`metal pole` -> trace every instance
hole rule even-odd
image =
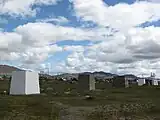
[[[1,61],[1,55],[0,58],[0,70],[1,70],[1,64],[2,66]],[[0,71],[0,75],[1,75],[1,71]]]
[[[50,64],[48,64],[48,75],[50,75]]]
[[[49,74],[49,65],[48,67],[48,76]]]

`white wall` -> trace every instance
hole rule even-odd
[[[23,71],[17,71],[19,72],[15,71],[13,72],[12,73],[12,77],[10,87],[10,94],[25,94],[25,72]]]
[[[146,84],[145,79],[141,78],[142,79],[138,79],[138,86],[141,86],[145,84],[145,82]]]
[[[16,71],[12,73],[11,85],[10,90],[10,94],[16,95],[29,94],[38,94],[40,93],[39,82],[39,77],[38,73],[34,72],[24,71]]]
[[[158,85],[158,81],[156,80],[152,80],[152,85]]]
[[[25,88],[26,94],[39,94],[40,93],[39,84],[39,76],[37,72],[31,72],[27,71],[26,74],[26,82],[25,86],[26,90]]]
[[[95,79],[93,75],[90,75],[89,82],[89,90],[95,90],[96,89],[95,85],[96,83]]]

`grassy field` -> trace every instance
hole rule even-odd
[[[96,86],[98,86],[98,90],[89,92],[90,91],[77,91],[76,87],[80,87],[76,83],[74,84],[63,82],[51,80],[40,80],[41,91],[41,95],[19,96],[12,96],[8,95],[9,81],[0,81],[0,120],[160,120],[160,86],[154,87],[135,87],[123,89],[117,89],[109,87],[106,83],[100,83]],[[86,94],[92,96],[90,100],[85,98]],[[4,93],[5,90],[8,93]]]

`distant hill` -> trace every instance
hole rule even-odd
[[[110,73],[107,73],[102,71],[96,72],[98,71],[94,72],[93,73],[94,77],[98,79],[102,79],[113,78],[114,76],[118,76],[118,75]]]
[[[56,75],[53,77],[60,78],[64,78],[68,80],[70,80],[72,78],[76,78],[77,80],[78,76],[78,73],[62,73],[64,74]]]
[[[0,74],[9,74],[13,72],[14,71],[19,71],[22,70],[18,68],[13,66],[5,65],[0,65]]]
[[[98,79],[104,79],[109,77],[118,76],[116,74],[108,73],[106,73],[102,71],[98,72],[92,72],[94,73],[90,72],[83,72],[83,73],[88,74],[93,74],[94,77]],[[60,78],[64,78],[68,80],[72,79],[70,78],[74,78],[78,79],[78,75],[82,73],[64,73],[65,74],[62,74],[54,76],[55,77]]]
[[[93,72],[83,72],[89,74],[93,74],[94,77],[98,79],[104,79],[111,78],[115,76],[119,76],[116,74],[108,73],[101,71],[97,71]],[[0,65],[0,74],[10,74],[14,71],[21,71],[22,69],[12,66],[6,65]],[[67,80],[71,80],[69,79],[74,78],[78,79],[78,75],[81,73],[66,73],[62,74],[53,76],[54,79],[55,77],[58,78],[65,78]],[[136,76],[131,74],[125,74],[124,76],[132,78],[136,78]],[[49,76],[47,75],[42,75],[45,76]]]
[[[138,77],[132,74],[125,74],[124,76],[132,78],[136,78]]]
[[[113,78],[115,76],[119,76],[117,74],[107,73],[102,71],[96,72],[98,71],[91,73],[93,72],[83,72],[83,73],[88,74],[93,74],[94,77],[100,80],[109,78]],[[64,74],[56,75],[53,77],[60,78],[65,78],[67,80],[71,80],[69,79],[74,78],[78,79],[78,75],[82,73],[65,73]],[[124,74],[126,75],[122,75],[130,78],[134,78],[133,79],[137,77],[137,76],[130,74]]]

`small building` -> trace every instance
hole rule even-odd
[[[147,85],[148,86],[155,85],[159,85],[158,82],[159,81],[155,78],[149,77],[147,78],[139,78],[138,81],[138,86]]]
[[[152,73],[152,71],[150,77],[147,77],[146,80],[146,84],[149,85],[159,85],[158,82],[158,77],[157,79],[155,73]]]
[[[124,76],[115,76],[113,79],[113,81],[112,86],[117,88],[122,87],[126,88],[129,87],[129,83],[126,77]]]
[[[81,90],[95,90],[95,80],[93,75],[92,74],[82,73],[83,74],[79,74],[78,79],[78,84]]]
[[[152,85],[159,85],[158,82],[158,80],[152,80]]]
[[[132,86],[137,85],[137,77],[131,74],[127,74],[129,75],[125,75],[125,79],[129,81],[128,82],[129,86]]]
[[[4,80],[2,76],[0,76],[0,80]]]
[[[148,86],[151,85],[158,85],[158,80],[154,78],[146,78],[146,83]]]
[[[142,86],[147,83],[146,82],[145,78],[140,78],[136,81],[138,82],[138,86]]]
[[[37,72],[23,71],[14,71],[13,73],[12,71],[12,76],[10,86],[10,94],[13,95],[23,95],[36,94],[40,94],[39,80],[39,76]]]

